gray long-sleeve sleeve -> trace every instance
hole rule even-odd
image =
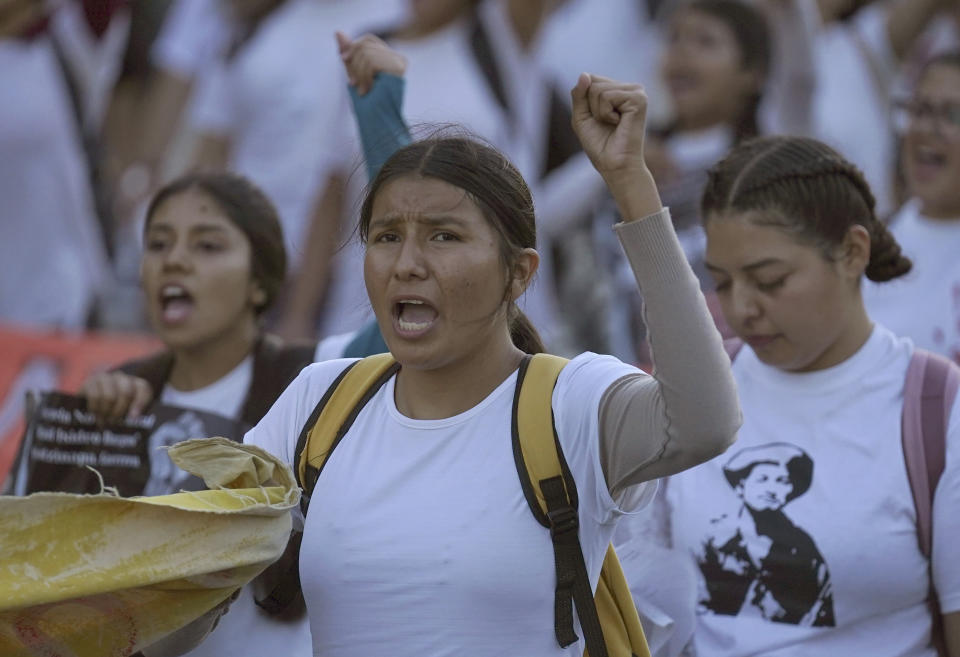
[[[671,223],[667,208],[638,221],[618,224],[615,228],[642,292],[645,304],[644,315],[654,362],[654,375],[637,374],[621,378],[606,390],[600,404],[600,457],[610,492],[615,494],[632,485],[678,472],[721,454],[733,441],[742,419],[729,361],[696,279],[685,258]]]

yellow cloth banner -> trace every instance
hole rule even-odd
[[[153,497],[121,498],[109,494],[91,495],[39,493],[25,497],[0,497],[0,654],[4,657],[125,657],[149,645],[209,611],[279,558],[285,549],[291,529],[290,509],[298,503],[300,494],[289,467],[261,449],[218,438],[185,441],[169,449],[170,457],[183,469],[203,478],[210,490]]]

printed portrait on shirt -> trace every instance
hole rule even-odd
[[[787,511],[790,502],[808,492],[813,479],[813,460],[804,450],[787,443],[770,443],[737,451],[723,467],[724,476],[739,500],[737,507],[712,520],[695,557],[704,578],[697,611],[722,615],[759,617],[770,621],[807,626],[834,626],[835,622],[828,566],[811,536],[792,521]]]
[[[175,418],[161,424],[149,437],[150,475],[144,490],[144,496],[164,495],[186,487],[190,475],[175,465],[167,454],[166,449],[182,441],[208,435],[204,422],[199,413],[191,411],[185,411]]]

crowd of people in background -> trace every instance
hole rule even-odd
[[[40,331],[153,331],[167,351],[89,379],[81,394],[104,416],[136,415],[154,401],[202,409],[258,426],[246,438],[289,462],[313,405],[343,369],[342,360],[301,371],[307,364],[389,350],[407,369],[379,395],[357,433],[374,435],[378,423],[412,435],[481,407],[508,417],[510,397],[499,394],[522,354],[543,350],[573,358],[554,395],[558,435],[567,450],[599,450],[600,461],[572,458],[574,475],[595,485],[581,501],[600,546],[618,545],[654,655],[935,655],[960,655],[960,561],[950,557],[960,536],[960,411],[944,415],[945,461],[931,508],[932,535],[917,545],[916,483],[904,473],[905,404],[917,347],[960,362],[960,8],[948,0],[0,0],[0,323]],[[451,265],[473,262],[454,248],[428,257],[440,299],[388,302],[390,249],[420,236],[411,228],[370,229],[390,213],[447,212],[469,226],[472,209],[498,207],[520,176],[534,242],[478,220],[510,255],[509,305],[491,326],[449,329],[440,354],[470,355],[472,366],[430,377],[437,355],[409,348],[404,340],[444,312],[466,317],[501,293],[500,281],[477,265],[462,289]],[[347,587],[350,549],[392,540],[390,532],[352,524],[362,511],[343,508],[312,516],[303,540],[326,557],[303,572],[306,605],[293,620],[263,619],[249,586],[198,655],[249,654],[243,629],[257,632],[259,646],[287,640],[296,653],[330,654],[350,648],[351,617],[383,597],[382,581]],[[624,185],[590,131],[643,97],[642,151],[647,173]],[[347,485],[351,467],[373,471],[364,452],[340,452],[352,460],[326,475],[325,490]],[[649,217],[671,225],[692,276],[672,261]],[[650,416],[658,420],[643,430],[663,441],[632,452],[624,436]],[[453,614],[438,636],[450,647],[474,629]],[[381,153],[371,141],[388,114],[402,128]],[[460,398],[430,397],[439,385],[464,380],[481,371]],[[735,382],[743,421],[736,444],[724,455],[736,409],[728,394]],[[376,636],[381,648],[410,630],[402,614]],[[399,518],[404,504],[425,503],[413,488],[382,513]],[[353,539],[332,546],[316,533],[348,526]],[[532,640],[521,632],[491,639],[490,651]],[[406,473],[431,469],[435,455],[411,455]],[[451,612],[441,601],[412,597],[411,609]],[[471,168],[483,182],[444,176],[444,166]],[[542,566],[519,561],[518,593]],[[714,339],[714,326],[727,341],[733,374]],[[366,111],[359,98],[375,92],[388,101]],[[444,464],[432,481],[468,476]],[[719,421],[711,444],[697,425]],[[471,208],[459,206],[452,189],[467,190]],[[638,218],[647,237],[623,237]],[[605,115],[599,88],[616,98]],[[387,473],[369,492],[395,485]],[[706,381],[689,380],[693,360]],[[424,584],[413,567],[408,589]],[[701,318],[696,285],[707,300]]]
[[[2,29],[3,76],[9,102],[4,103],[4,260],[10,271],[0,284],[0,320],[39,328],[137,330],[149,328],[137,272],[146,202],[164,183],[189,170],[230,170],[251,179],[277,205],[290,265],[283,291],[265,321],[284,337],[313,339],[355,331],[371,317],[359,276],[360,249],[350,229],[366,179],[332,31],[377,33],[410,62],[404,111],[415,131],[440,124],[456,124],[505,152],[531,183],[542,220],[542,273],[522,304],[555,351],[574,354],[585,348],[608,351],[635,362],[648,361],[638,293],[608,231],[616,212],[569,130],[567,89],[584,69],[642,83],[651,93],[651,138],[645,154],[694,269],[708,294],[713,286],[703,266],[704,239],[698,204],[707,169],[734,145],[759,134],[805,135],[828,142],[865,173],[882,219],[910,218],[939,184],[949,190],[952,173],[949,71],[921,90],[919,74],[927,59],[960,46],[955,8],[942,0],[780,0],[687,2],[628,0],[511,3],[507,1],[339,2],[332,0],[105,2],[10,0]],[[934,311],[910,313],[912,337],[925,347],[953,357],[960,343],[954,270],[921,266],[914,278],[933,271],[912,303],[935,293]],[[910,248],[934,251],[951,240],[930,236]],[[948,201],[934,216],[955,216]]]

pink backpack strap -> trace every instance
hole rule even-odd
[[[902,424],[902,442],[907,471],[916,509],[918,539],[922,553],[929,561],[932,553],[932,507],[935,490],[945,466],[946,437],[950,416],[960,383],[960,368],[944,358],[922,350],[915,350],[909,365],[905,382]],[[930,580],[928,601],[933,623],[931,634],[932,643],[941,657],[947,656],[940,607],[933,580],[933,570],[929,568]]]
[[[905,382],[902,427],[903,448],[908,475],[916,508],[918,537],[922,553],[929,559],[932,546],[932,504],[935,490],[945,466],[946,436],[950,414],[960,383],[960,369],[950,361],[937,355],[921,350],[915,350],[909,365]]]
[[[727,353],[732,363],[744,345],[743,341],[737,338],[724,339],[723,344],[724,348]]]

